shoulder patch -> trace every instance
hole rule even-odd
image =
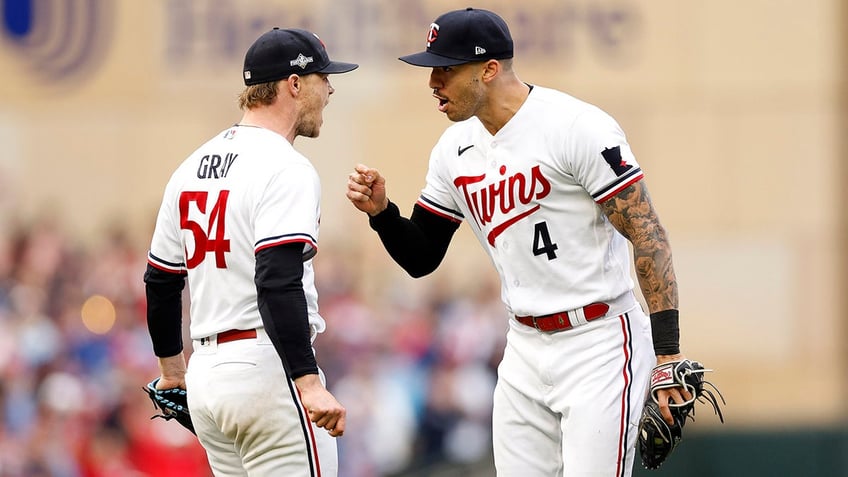
[[[632,168],[633,165],[628,164],[622,159],[621,154],[620,146],[616,146],[612,148],[605,148],[601,153],[606,162],[608,163],[617,176],[621,176]]]

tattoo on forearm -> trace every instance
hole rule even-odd
[[[665,230],[660,223],[643,180],[625,189],[617,195],[604,203],[601,207],[613,226],[633,244],[635,269],[642,292],[647,302],[650,312],[655,312],[678,307],[678,289],[674,271],[670,246]]]

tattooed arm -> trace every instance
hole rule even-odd
[[[645,181],[641,180],[625,189],[601,205],[603,211],[615,228],[633,244],[635,268],[641,290],[651,313],[678,308],[678,292],[677,283],[673,267],[671,250],[665,230],[660,222],[649,196]]]
[[[651,314],[651,325],[657,365],[686,358],[679,350],[678,308],[678,291],[676,278],[673,267],[671,250],[665,230],[660,223],[649,196],[645,181],[641,180],[623,190],[601,205],[603,211],[615,228],[632,243],[637,278]],[[669,388],[657,390],[657,398],[662,416],[670,424],[674,422],[669,407],[670,402],[682,403],[693,397],[688,390],[681,388]]]

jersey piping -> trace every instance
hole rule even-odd
[[[148,252],[148,263],[152,266],[159,269],[164,271],[169,272],[186,275],[187,271],[184,262],[174,263],[163,260]]]
[[[599,204],[601,204],[613,197],[626,188],[642,179],[644,176],[640,168],[634,168],[626,174],[622,176],[617,180],[597,193],[592,194],[592,198]]]
[[[255,252],[258,252],[266,248],[289,243],[301,242],[309,245],[313,249],[317,250],[317,242],[313,237],[308,234],[287,234],[282,236],[271,237],[258,241],[255,246]]]
[[[450,209],[440,205],[426,197],[421,195],[417,201],[417,204],[429,211],[444,218],[448,219],[454,222],[460,223],[465,219],[462,213],[456,210]]]

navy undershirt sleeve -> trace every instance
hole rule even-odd
[[[144,275],[145,288],[147,300],[147,323],[155,355],[159,357],[168,357],[176,355],[183,351],[182,330],[182,291],[185,285],[185,275],[165,271],[148,265]]]
[[[411,277],[418,278],[433,272],[443,260],[453,236],[460,224],[430,212],[416,204],[410,218],[402,217],[397,206],[390,201],[387,209],[373,217],[369,217],[369,223],[372,229],[376,231],[389,254]]]
[[[263,249],[256,254],[255,282],[257,290],[259,311],[267,333],[281,358],[284,367],[292,379],[309,374],[318,374],[318,369],[311,343],[307,304],[302,284],[303,270],[303,243],[291,243]]]

